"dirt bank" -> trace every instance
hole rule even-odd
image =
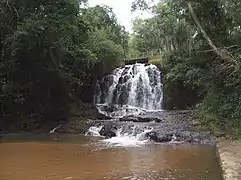
[[[240,154],[241,148],[241,140],[235,141],[234,140],[218,139],[217,142],[217,149],[219,153],[220,157],[221,166],[223,171],[223,176],[224,180],[240,180],[241,178],[241,152]]]

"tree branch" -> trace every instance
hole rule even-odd
[[[204,29],[202,27],[199,20],[198,19],[194,11],[190,2],[188,4],[188,8],[193,19],[196,25],[209,45],[211,46],[212,50],[213,51],[222,59],[226,61],[232,65],[228,66],[228,68],[233,66],[234,63],[235,65],[235,71],[239,70],[240,67],[238,62],[236,60],[232,55],[231,53],[226,50],[229,48],[224,48],[220,49],[216,47],[216,46],[209,37],[206,33]],[[228,47],[230,48],[237,45],[235,45]]]

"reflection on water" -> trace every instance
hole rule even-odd
[[[178,180],[221,180],[220,171],[215,156],[215,149],[211,146],[189,145],[148,145],[137,148],[109,148],[98,142],[98,139],[94,139],[86,137],[74,136],[51,137],[47,138],[43,136],[35,137],[30,136],[28,140],[14,141],[13,138],[8,138],[6,142],[0,143],[0,179],[3,180],[91,180],[151,180],[173,179]]]

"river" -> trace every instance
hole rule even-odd
[[[188,115],[182,112],[170,111],[163,111],[163,95],[162,72],[153,64],[137,64],[131,65],[126,65],[125,67],[117,68],[111,73],[98,80],[96,84],[95,101],[98,112],[101,116],[93,119],[87,119],[83,121],[79,119],[73,120],[66,124],[61,124],[45,135],[22,134],[8,135],[3,137],[0,146],[0,180],[221,180],[221,173],[216,156],[216,151],[214,145],[214,138],[207,132],[197,132],[189,128]],[[60,134],[78,134],[76,135],[57,135]],[[79,135],[80,133],[88,135],[89,136]]]
[[[174,144],[164,144],[146,143],[137,147],[125,146],[120,147],[110,146],[99,137],[90,137],[78,135],[28,135],[8,135],[1,140],[0,147],[0,179],[3,180],[123,180],[173,180],[221,180],[221,173],[216,156],[216,152],[214,146],[208,145]]]

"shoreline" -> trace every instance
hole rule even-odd
[[[241,156],[240,152],[241,148],[241,140],[229,140],[222,138],[220,138],[216,140],[216,148],[218,153],[220,164],[220,166],[222,171],[222,175],[224,180],[240,180],[241,178]]]

